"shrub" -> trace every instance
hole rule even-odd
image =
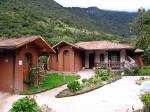
[[[108,70],[96,69],[96,77],[109,76],[109,74]]]
[[[124,74],[129,76],[133,76],[134,75],[133,71],[128,68],[124,68]]]
[[[119,73],[117,76],[117,74],[111,71],[111,69],[104,70],[102,69],[96,69],[95,73],[97,74],[94,76],[98,78],[99,76],[101,79],[101,80],[105,81],[109,79],[109,78],[113,78],[120,75]]]
[[[30,85],[32,82],[32,80],[23,80],[23,84],[24,83],[28,85]]]
[[[103,77],[102,75],[101,80],[105,81],[108,80],[108,76],[106,75],[104,76]]]
[[[146,75],[150,75],[150,69],[146,67],[144,68],[139,70],[139,75],[143,75],[141,76]]]
[[[147,111],[148,112],[150,111],[150,93],[145,93],[145,94],[141,96],[141,100],[143,103],[145,107],[145,111],[146,109]]]
[[[10,112],[38,112],[39,110],[39,108],[36,102],[33,98],[27,97],[20,99],[14,103],[13,104],[11,110],[10,108]]]
[[[82,83],[85,83],[87,80],[88,79],[82,79]]]
[[[133,64],[130,68],[134,74],[138,74],[139,72],[139,66],[137,64]]]
[[[81,90],[82,87],[79,81],[74,81],[70,83],[67,85],[67,86],[70,91],[73,92],[80,90]]]

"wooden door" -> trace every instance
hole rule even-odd
[[[63,54],[63,71],[68,72],[70,71],[70,59],[69,61],[70,57],[70,52],[67,50],[65,50]]]
[[[89,67],[91,70],[94,66],[94,57],[95,59],[94,53],[90,54],[89,55]]]
[[[27,84],[27,81],[29,81],[29,71],[31,64],[31,55],[28,53],[24,55],[23,62],[23,88],[24,90],[28,88],[29,86],[29,84]]]

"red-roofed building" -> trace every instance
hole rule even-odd
[[[38,60],[39,56],[43,55],[43,54],[52,52],[53,53],[55,52],[43,38],[39,36],[32,36],[30,37],[13,38],[9,39],[1,39],[0,42],[0,90],[14,93],[18,93],[23,91],[23,90],[27,88],[27,85],[22,81],[30,79],[29,78],[29,67],[32,66],[36,65],[38,62]]]
[[[127,62],[133,61],[137,64],[142,68],[144,65],[142,60],[141,55],[143,52],[143,50],[134,48],[134,47],[128,44],[118,43],[107,41],[95,41],[85,42],[81,42],[74,44],[62,41],[55,45],[53,48],[56,52],[56,54],[52,54],[49,56],[49,60],[48,64],[49,70],[53,70],[65,72],[76,72],[82,69],[82,68],[86,68],[90,69],[94,67],[107,68],[117,69],[121,69],[125,67]],[[127,58],[130,57],[132,58]]]

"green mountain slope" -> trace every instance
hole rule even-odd
[[[82,19],[80,21],[80,17],[77,17],[73,15],[63,7],[51,0],[0,0],[0,37],[10,37],[10,38],[23,35],[40,35],[44,37],[50,44],[55,44],[55,43],[60,41],[61,40],[66,40],[72,42],[84,41],[97,40],[105,39],[114,40],[119,39],[119,38],[115,36],[115,37],[109,34],[103,33],[94,32],[90,31],[80,28],[79,27],[75,22],[81,21],[85,19]]]
[[[122,35],[120,36],[124,35],[128,36],[132,34],[129,29],[129,23],[131,23],[138,14],[138,13],[121,12],[117,11],[111,11],[101,10],[96,7],[82,8],[75,7],[71,8],[68,8],[68,12],[69,11],[77,16],[81,17],[83,19],[87,20],[91,20],[93,25],[88,25],[87,23],[86,27],[89,29],[92,29],[98,31],[105,32],[113,34]]]
[[[129,28],[128,30],[128,25],[137,15],[137,13],[116,12],[110,11],[104,11],[94,7],[86,8],[65,8],[60,5],[54,1],[52,0],[0,0],[0,37],[14,37],[24,35],[40,35],[44,37],[50,44],[54,44],[59,41],[62,40],[66,40],[72,42],[82,41],[97,40],[105,39],[114,40],[119,39],[119,37],[117,36],[112,36],[115,35],[121,35],[123,34],[130,35]]]

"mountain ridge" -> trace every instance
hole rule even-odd
[[[112,13],[108,14],[108,10],[107,13],[98,9],[97,9],[92,13],[89,11],[92,9],[67,8],[63,7],[59,4],[52,0],[0,0],[0,37],[12,37],[20,35],[40,35],[44,37],[48,42],[53,44],[61,40],[65,40],[73,42],[82,41],[100,40],[103,39],[112,39],[112,40],[116,38],[118,39],[118,35],[122,35],[124,31],[125,32],[129,35],[129,31],[125,30],[128,23],[129,22],[126,22],[123,30],[122,25],[122,24],[116,25],[119,23],[116,20],[110,21],[113,18],[109,15],[112,15]],[[105,18],[100,14],[104,14]],[[86,12],[88,9],[89,13]],[[99,19],[100,17],[100,21],[98,21]],[[132,14],[131,17],[129,14],[130,18],[131,18]]]
[[[139,14],[135,12],[135,13],[130,12],[114,11],[102,10],[96,7],[81,8],[77,7],[70,7],[72,8],[67,8],[69,11],[85,19],[87,19],[87,18],[91,20],[94,25],[100,27],[102,26],[102,30],[98,30],[100,31],[108,33],[120,35],[120,36],[123,35],[123,34],[128,36],[132,34],[130,31],[129,26],[129,25],[134,19],[134,18]],[[107,29],[110,28],[110,30]]]

